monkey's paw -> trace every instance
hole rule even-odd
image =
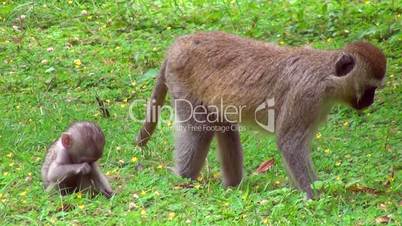
[[[102,190],[101,192],[106,198],[110,198],[116,194],[111,190]]]
[[[77,174],[89,174],[91,170],[91,166],[87,163],[85,162],[84,164],[83,162],[79,168],[78,167]]]

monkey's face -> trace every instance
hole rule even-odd
[[[364,66],[359,66],[361,68],[355,71],[360,72],[355,74],[354,85],[355,83],[354,93],[351,99],[351,103],[350,104],[354,109],[359,110],[365,109],[374,103],[375,94],[378,89],[383,87],[384,81],[384,75],[379,76],[374,74],[370,68],[364,68]]]
[[[351,91],[349,97],[347,98],[350,105],[354,108],[358,110],[364,109],[373,104],[376,90],[383,87],[386,70],[386,59],[381,50],[367,42],[356,42],[349,45],[345,49],[350,53],[344,53],[336,63],[336,71],[338,76],[345,76],[348,84],[346,87]]]
[[[375,96],[376,90],[383,87],[384,79],[373,76],[372,73],[367,73],[371,71],[367,70],[359,69],[364,72],[366,72],[364,74],[356,75],[355,83],[355,87],[351,98],[350,99],[350,104],[354,109],[359,110],[365,109],[374,103]]]
[[[377,88],[373,86],[366,89],[365,90],[360,98],[356,97],[354,97],[351,104],[353,108],[354,108],[357,110],[361,110],[366,108],[373,104],[374,100],[375,92]]]
[[[361,110],[366,108],[373,104],[377,88],[382,88],[384,81],[385,70],[384,72],[377,73],[360,59],[356,60],[354,56],[347,54],[343,54],[339,59],[336,64],[336,73],[337,77],[344,78],[345,85],[343,86],[342,90],[346,91],[345,95],[342,99],[346,102],[352,107],[357,110]]]

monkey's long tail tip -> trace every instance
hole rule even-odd
[[[144,134],[144,132],[142,129],[139,134],[136,137],[134,143],[139,147],[145,147],[150,137],[150,134]]]

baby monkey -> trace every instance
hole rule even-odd
[[[42,178],[46,191],[50,191],[56,186],[62,195],[64,195],[79,191],[87,191],[91,193],[101,193],[109,199],[113,194],[112,189],[107,179],[100,169],[97,160],[101,158],[105,142],[104,134],[99,126],[90,122],[76,122],[69,126],[67,130],[63,132],[59,139],[51,145],[48,151],[42,167]]]

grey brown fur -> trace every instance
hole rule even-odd
[[[266,99],[275,98],[275,132],[278,146],[284,158],[290,177],[299,188],[306,192],[309,199],[313,197],[311,184],[316,178],[310,155],[310,142],[320,122],[324,121],[331,107],[336,103],[344,103],[358,110],[366,108],[373,103],[376,89],[382,87],[386,66],[386,59],[381,50],[366,42],[357,42],[349,44],[345,48],[336,50],[322,50],[301,47],[291,48],[239,37],[221,32],[208,32],[179,37],[170,48],[161,69],[157,84],[151,98],[156,101],[149,106],[148,115],[154,113],[150,106],[162,106],[167,90],[176,99],[187,99],[195,106],[219,105],[222,99],[224,105],[246,106],[241,121],[247,124],[255,124],[254,112]],[[242,151],[238,131],[217,132],[197,131],[189,131],[178,129],[176,133],[176,145],[175,150],[176,170],[179,175],[195,179],[200,171],[206,157],[211,139],[217,135],[225,185],[238,185],[242,177]],[[147,120],[137,138],[137,145],[145,146],[158,120]],[[176,105],[176,115],[180,119],[191,113],[189,107]],[[203,125],[191,120],[186,122],[178,123],[175,126]],[[219,123],[205,123],[221,126],[229,123],[220,121]],[[255,117],[264,121],[263,112]],[[207,115],[196,115],[201,118]]]
[[[109,198],[114,194],[111,187],[105,176],[101,171],[96,161],[102,156],[105,140],[104,135],[100,127],[93,123],[89,122],[76,122],[71,125],[61,136],[57,141],[50,146],[43,164],[41,173],[44,186],[47,191],[57,188],[63,196],[64,195],[78,191],[87,191],[91,193],[95,193],[100,192]]]

